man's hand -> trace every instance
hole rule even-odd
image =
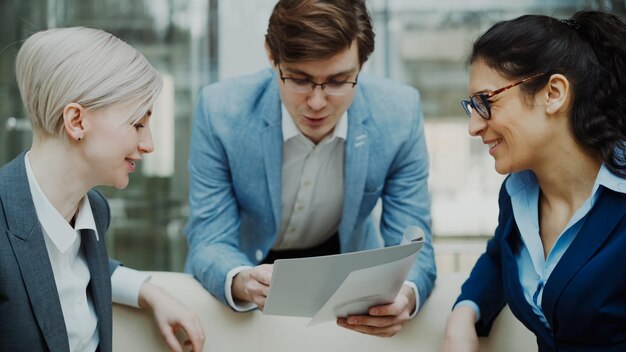
[[[342,327],[366,334],[382,337],[391,337],[400,331],[405,323],[407,322],[416,305],[416,298],[413,290],[409,285],[404,285],[393,303],[378,306],[374,306],[369,309],[369,315],[362,315],[350,316],[346,318],[337,318],[337,324]]]
[[[146,281],[140,289],[139,298],[139,306],[151,308],[157,325],[169,348],[173,351],[182,352],[183,349],[175,335],[182,328],[186,335],[187,339],[184,343],[185,346],[192,346],[192,351],[202,351],[205,339],[204,331],[199,318],[195,313],[175,299],[159,287]]]
[[[273,268],[273,264],[263,264],[250,269],[244,270],[239,273],[233,278],[232,288],[232,295],[234,299],[255,303],[260,308],[258,309],[263,310],[265,305],[271,281]]]
[[[476,314],[472,308],[465,306],[459,306],[458,308],[454,309],[448,318],[446,324],[443,344],[441,350],[443,352],[477,352],[479,349],[479,344],[477,334],[475,328],[475,320]]]

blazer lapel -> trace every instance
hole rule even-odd
[[[69,351],[69,343],[59,297],[42,230],[37,217],[30,191],[24,163],[25,152],[19,157],[13,160],[5,169],[6,184],[12,187],[4,187],[0,190],[6,215],[10,242],[18,262],[19,267],[35,316],[49,349],[56,351]]]
[[[112,329],[112,308],[111,285],[108,261],[104,244],[96,240],[95,233],[90,229],[81,230],[81,241],[91,276],[88,289],[91,291],[94,306],[98,320],[99,343],[101,351],[111,351]],[[104,240],[101,235],[100,241]]]
[[[576,237],[559,262],[550,276],[544,288],[542,307],[547,320],[553,326],[556,304],[563,290],[580,269],[585,265],[612,233],[614,228],[626,212],[626,205],[623,196],[605,188],[599,198],[598,202],[588,215],[588,217]]]
[[[515,255],[519,251],[518,247],[521,240],[519,230],[513,217],[512,209],[508,209],[511,213],[503,231],[503,244],[502,266],[504,271],[503,280],[504,287],[507,292],[507,303],[512,311],[521,322],[537,335],[547,342],[553,341],[549,330],[539,319],[535,314],[523,295],[523,290],[519,278],[519,273]]]
[[[108,257],[104,240],[104,236],[108,227],[109,215],[107,211],[98,205],[102,202],[102,198],[94,196],[92,191],[88,195],[97,229],[99,236],[99,242],[96,238],[95,234],[92,230],[88,229],[81,230],[81,243],[90,273],[91,278],[88,289],[90,290],[98,319],[99,339],[99,347],[100,351],[111,351],[112,333],[112,301],[111,284]]]
[[[364,126],[364,122],[369,118],[370,112],[360,89],[355,95],[354,100],[348,112],[348,133],[344,153],[344,198],[342,219],[340,224],[339,231],[344,236],[340,236],[342,248],[346,248],[347,235],[353,231],[357,220],[358,213],[363,195],[368,167],[369,147],[368,133]]]
[[[280,99],[277,86],[274,83],[270,84],[259,105],[260,114],[264,119],[268,126],[262,131],[262,143],[265,171],[275,229],[276,234],[279,231],[281,211],[281,190],[283,143],[282,128],[281,120],[282,118]]]

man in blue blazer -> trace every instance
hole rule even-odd
[[[419,96],[415,89],[359,73],[374,46],[374,34],[364,1],[340,0],[312,1],[281,1],[277,4],[270,19],[265,46],[273,68],[252,75],[224,81],[204,88],[200,95],[193,126],[189,166],[190,176],[190,216],[186,231],[190,248],[186,267],[211,293],[237,311],[263,308],[271,280],[272,264],[274,259],[333,254],[400,244],[405,227],[412,225],[420,226],[426,234],[425,244],[417,258],[406,283],[394,303],[371,308],[368,315],[339,319],[337,324],[357,331],[379,336],[392,336],[413,316],[431,292],[436,274],[431,241],[429,199],[427,185],[428,161]],[[378,199],[382,199],[382,217],[378,229],[372,213]]]

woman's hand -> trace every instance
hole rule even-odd
[[[202,351],[205,339],[204,332],[200,319],[195,313],[171,296],[161,288],[149,282],[145,282],[140,289],[139,298],[139,303],[140,307],[149,307],[152,311],[156,322],[161,333],[170,349],[177,352],[183,352],[183,348],[176,337],[176,333],[182,328],[186,335],[187,339],[184,343],[185,346],[191,345],[193,351],[197,352]]]
[[[465,306],[461,306],[454,309],[448,318],[446,324],[443,343],[441,350],[443,352],[479,352],[479,343],[475,328],[475,320],[476,314],[472,308]]]

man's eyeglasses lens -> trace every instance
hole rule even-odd
[[[313,90],[316,85],[320,85],[313,82],[309,80],[289,78],[283,78],[285,84],[287,88],[295,92],[300,93],[309,93]],[[322,87],[325,92],[330,95],[344,95],[350,92],[355,84],[352,82],[341,82],[329,81],[321,84]]]
[[[348,94],[357,84],[358,75],[354,82],[348,81],[330,81],[321,83],[317,83],[307,79],[302,79],[286,77],[283,76],[282,69],[280,69],[281,78],[287,88],[292,91],[297,93],[306,94],[312,92],[318,85],[322,88],[326,94],[330,95],[339,96]]]

